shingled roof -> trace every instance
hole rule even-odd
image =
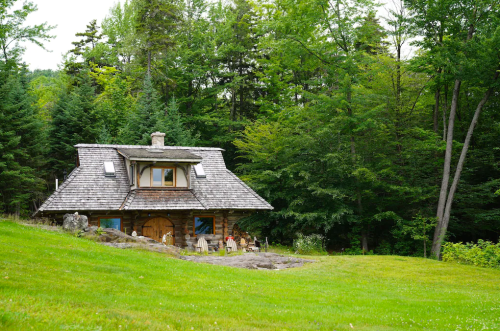
[[[167,190],[153,189],[138,189],[130,192],[120,210],[176,210],[180,209],[183,210],[187,209],[196,210],[205,210],[207,209],[194,194],[191,190],[175,190],[171,189]]]
[[[117,148],[118,152],[124,156],[128,159],[133,160],[153,160],[169,162],[190,162],[194,163],[201,162],[202,157],[185,150],[175,149],[160,149],[155,147],[146,149],[142,148]]]
[[[201,162],[205,170],[206,178],[197,178],[193,168],[190,173],[191,189],[147,189],[141,188],[131,191],[127,171],[125,167],[124,157],[141,156],[148,156],[150,146],[81,144],[77,144],[80,166],[75,168],[58,190],[51,195],[37,211],[36,215],[41,212],[100,210],[195,210],[228,209],[261,210],[273,208],[269,204],[236,176],[226,168],[222,155],[222,149],[218,148],[168,146],[153,147],[162,151],[162,155],[168,158],[178,157],[183,160],[195,163]],[[110,161],[114,163],[116,177],[111,177],[104,176],[103,162]]]

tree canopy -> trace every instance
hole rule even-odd
[[[28,1],[18,12],[11,9],[16,0],[6,0],[0,10],[0,45],[3,59],[0,77],[1,120],[0,137],[0,211],[29,214],[52,192],[54,178],[63,179],[74,167],[74,143],[150,144],[150,132],[165,131],[167,145],[223,147],[226,165],[275,207],[274,211],[256,213],[240,222],[243,228],[287,245],[299,234],[321,234],[328,238],[328,249],[355,253],[370,252],[422,256],[428,248],[438,257],[443,241],[499,240],[500,232],[500,113],[498,109],[500,51],[500,4],[494,0],[395,1],[384,18],[375,0],[255,0],[208,1],[204,0],[132,0],[114,5],[101,23],[93,20],[75,36],[74,46],[61,60],[64,70],[28,72],[22,64],[22,50],[16,42],[30,41],[42,46],[50,37],[50,22],[34,26],[25,25],[26,17],[37,8]],[[411,57],[405,57],[404,50],[409,44],[416,50]]]

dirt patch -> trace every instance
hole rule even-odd
[[[255,269],[266,269],[277,270],[289,268],[301,267],[305,263],[316,262],[313,260],[309,260],[285,256],[274,253],[245,253],[241,255],[227,256],[180,256],[181,259],[194,262],[228,266],[240,268]]]

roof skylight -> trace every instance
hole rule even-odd
[[[105,177],[106,176],[115,176],[115,170],[114,163],[112,162],[104,162]]]
[[[201,163],[194,165],[194,167],[195,173],[197,178],[206,178],[206,175],[203,167]]]

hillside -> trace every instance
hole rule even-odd
[[[8,222],[0,222],[0,330],[11,330],[250,330],[254,329],[279,330],[500,330],[500,271],[450,264],[429,260],[392,256],[342,256],[316,258],[320,261],[300,268],[279,271],[249,270],[193,263],[166,257],[157,253],[134,250],[118,250],[66,234]]]

